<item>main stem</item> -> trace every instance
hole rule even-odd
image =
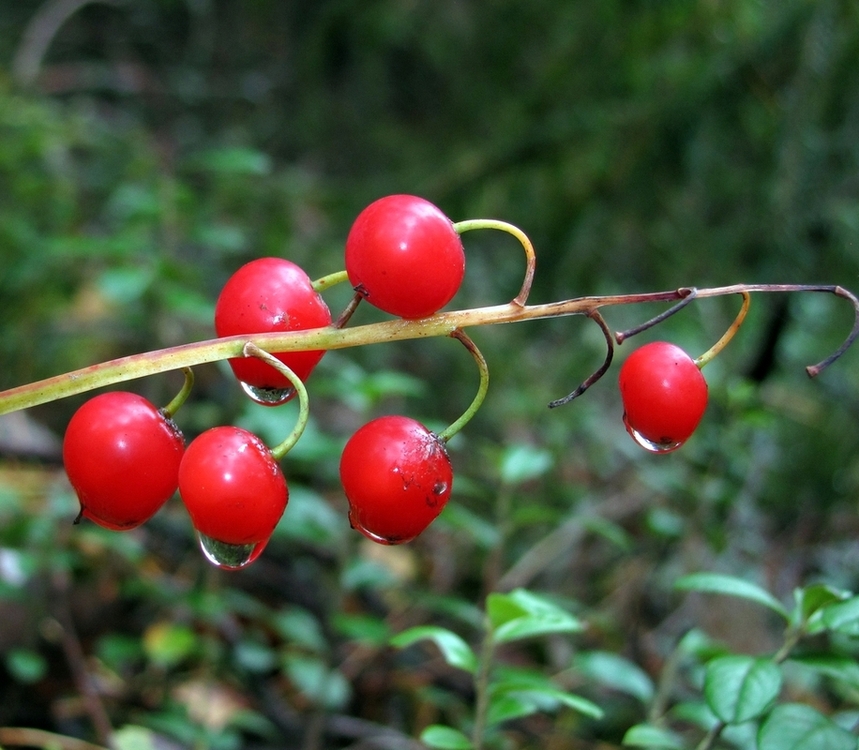
[[[431,317],[414,320],[399,319],[342,329],[331,326],[304,331],[235,336],[197,342],[120,358],[0,392],[0,414],[16,411],[99,388],[155,374],[241,356],[245,345],[250,342],[269,352],[339,349],[384,342],[452,335],[456,330],[471,327],[590,313],[602,307],[679,300],[689,295],[688,287],[675,290],[650,293],[583,297],[545,304],[521,306],[515,303],[439,313]],[[857,323],[840,349],[824,361],[807,369],[810,375],[816,375],[842,353],[859,334],[859,300],[850,292],[838,286],[739,284],[728,286],[697,290],[696,299],[754,292],[826,292],[849,299],[857,312]]]

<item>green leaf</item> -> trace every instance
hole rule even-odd
[[[41,680],[47,672],[48,666],[44,657],[39,653],[30,649],[22,648],[13,648],[6,654],[6,667],[11,676],[18,682],[26,684],[32,684]]]
[[[840,727],[824,715],[809,706],[800,704],[784,704],[774,708],[758,731],[758,750],[857,750],[857,738],[848,731]]]
[[[746,722],[763,714],[777,698],[782,686],[782,672],[771,660],[739,655],[731,655],[714,659],[707,664],[704,685],[704,696],[709,707],[718,718],[728,724],[736,724]]]
[[[851,636],[859,636],[859,595],[841,602],[831,604],[822,609],[821,616],[823,625],[830,630]]]
[[[502,455],[499,470],[501,479],[504,484],[514,486],[538,477],[550,469],[553,463],[553,458],[549,452],[526,444],[511,445]]]
[[[507,594],[491,593],[487,599],[487,612],[495,643],[502,643],[524,638],[547,634],[579,632],[583,629],[582,623],[570,613],[545,598],[523,589],[517,589]]]
[[[552,708],[544,708],[541,701],[526,693],[515,693],[500,696],[491,700],[487,716],[487,726],[494,726],[503,722],[531,715],[542,710],[550,711]]]
[[[390,641],[391,635],[389,627],[386,621],[378,617],[371,615],[352,614],[341,612],[332,615],[332,623],[337,632],[350,640],[378,647],[386,644]]]
[[[295,606],[278,611],[272,616],[272,624],[280,636],[293,645],[321,653],[327,649],[327,643],[318,618],[309,611],[301,607]]]
[[[271,159],[266,153],[245,147],[222,147],[207,151],[200,155],[197,160],[200,165],[211,172],[227,175],[242,175],[263,176],[271,172],[272,166]]]
[[[767,591],[757,585],[736,577],[714,573],[695,573],[683,577],[674,584],[676,588],[683,590],[727,595],[742,598],[756,602],[771,609],[785,619],[789,621],[789,614],[783,605]]]
[[[400,648],[404,648],[420,640],[432,640],[439,648],[445,661],[452,666],[474,674],[477,666],[477,658],[468,644],[457,634],[444,628],[436,626],[418,626],[400,633],[391,639],[391,645]]]
[[[150,730],[141,726],[131,725],[125,725],[116,731],[111,738],[113,744],[117,750],[156,750],[158,745],[156,735]]]
[[[806,623],[812,618],[829,605],[845,600],[850,594],[826,584],[814,584],[794,591],[796,605],[796,616],[797,624]]]
[[[242,640],[235,645],[233,652],[234,659],[238,665],[249,672],[262,673],[270,671],[277,665],[278,659],[274,650],[267,645],[251,640]]]
[[[175,666],[193,653],[198,644],[198,638],[195,632],[187,626],[174,624],[166,622],[160,622],[152,625],[144,632],[143,641],[144,650],[148,658],[157,665],[168,668]]]
[[[461,732],[453,728],[441,725],[431,725],[425,728],[419,738],[421,742],[431,748],[436,748],[439,750],[471,750],[473,746],[470,740]]]
[[[859,663],[853,658],[824,653],[825,654],[807,654],[790,658],[791,663],[798,664],[828,678],[840,681],[850,686],[855,690],[859,690]]]
[[[684,750],[685,746],[680,737],[668,730],[651,724],[639,724],[631,727],[625,734],[622,741],[623,745],[627,746],[651,748],[664,748],[668,750]]]
[[[604,713],[596,704],[584,698],[558,689],[552,690],[539,689],[541,690],[520,690],[493,697],[490,704],[487,720],[489,726],[541,712],[553,712],[562,707],[570,708],[582,714],[595,719],[601,719]]]
[[[654,692],[654,685],[648,674],[638,666],[626,659],[612,652],[593,651],[577,654],[572,666],[581,674],[602,685],[634,697],[646,704],[652,699]]]
[[[542,711],[553,712],[563,707],[569,708],[592,718],[601,719],[604,712],[593,702],[575,694],[562,690],[541,674],[523,674],[494,682],[491,686],[490,705],[488,723],[493,724]]]
[[[330,709],[342,709],[350,698],[351,688],[345,678],[339,671],[332,669],[321,659],[315,657],[289,654],[284,657],[284,670],[292,683],[306,698],[318,705]]]

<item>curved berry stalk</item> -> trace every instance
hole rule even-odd
[[[78,497],[81,509],[76,521],[86,518],[105,528],[121,531],[135,528],[151,518],[177,490],[179,465],[185,450],[184,437],[172,417],[187,397],[193,384],[193,372],[186,368],[183,388],[167,407],[159,409],[142,396],[122,390],[101,394],[85,402],[74,414],[67,427],[63,442],[63,462],[68,478]]]
[[[309,403],[306,389],[301,379],[278,359],[249,342],[244,348],[245,356],[257,358],[275,369],[289,381],[299,397],[299,414],[295,427],[282,442],[270,451],[259,437],[239,427],[223,426],[209,429],[194,439],[188,447],[179,467],[178,480],[179,492],[196,530],[202,551],[209,562],[221,568],[233,570],[245,567],[258,558],[288,505],[288,486],[279,462],[300,438],[309,417]]]
[[[312,287],[317,293],[321,293],[326,290],[335,285],[349,280],[347,271],[343,270],[322,277],[312,282]],[[333,329],[341,329],[347,324],[364,296],[356,291],[351,300],[337,318],[332,324]]]
[[[718,355],[733,338],[743,323],[750,307],[751,297],[747,291],[740,292],[743,299],[741,308],[735,319],[720,339],[709,349],[694,360],[697,367],[702,368]]]
[[[470,420],[484,399],[488,386],[488,368],[482,355],[468,336],[461,330],[450,335],[461,341],[471,353],[480,368],[480,385],[476,396],[464,414],[442,433],[434,434],[418,421],[405,416],[393,415],[380,417],[362,426],[346,443],[340,461],[340,477],[349,505],[349,519],[353,527],[375,542],[391,545],[411,541],[426,529],[443,510],[450,497],[453,481],[453,471],[445,443]]]
[[[468,231],[480,229],[493,229],[505,232],[515,237],[521,244],[524,250],[526,259],[526,270],[522,285],[518,293],[510,303],[519,307],[524,307],[529,296],[536,268],[536,254],[530,240],[524,232],[516,226],[500,220],[488,219],[477,219],[475,220],[466,220],[455,223],[454,228],[460,235]]]
[[[597,370],[566,396],[555,400],[548,404],[548,408],[555,408],[566,404],[582,395],[588,388],[599,380],[608,370],[612,364],[614,352],[614,343],[611,332],[606,321],[598,310],[593,310],[586,314],[597,323],[604,335],[607,349],[606,355],[603,363]]]

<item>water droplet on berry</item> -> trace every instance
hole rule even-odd
[[[197,534],[202,552],[207,560],[212,564],[225,570],[237,570],[247,566],[257,558],[268,541],[239,545],[222,542],[197,532]]]
[[[623,421],[629,434],[637,444],[650,452],[660,454],[672,452],[682,445],[684,441],[673,441],[669,440],[661,442],[656,442],[647,438],[630,425],[626,415],[627,414],[623,414]]]
[[[396,545],[409,540],[393,539],[387,538],[371,531],[358,521],[355,512],[350,508],[348,515],[351,527],[359,532],[372,541],[386,546]]]
[[[295,389],[290,387],[282,389],[274,388],[263,388],[251,385],[245,382],[240,381],[240,385],[247,395],[254,401],[259,404],[267,406],[276,406],[284,403],[290,399],[295,395]]]

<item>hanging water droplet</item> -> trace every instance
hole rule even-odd
[[[242,388],[249,397],[257,403],[266,406],[276,406],[284,403],[292,398],[296,394],[295,389],[291,387],[282,389],[276,388],[263,388],[251,385],[243,381],[239,381]]]
[[[352,528],[358,531],[370,540],[379,544],[390,546],[399,544],[411,540],[405,539],[393,539],[382,536],[366,528],[363,524],[359,522],[354,511],[350,508],[348,515],[349,521]]]
[[[197,532],[201,549],[206,559],[215,566],[229,570],[237,570],[247,566],[257,558],[268,541],[239,545],[222,542]]]
[[[623,421],[629,434],[637,444],[650,452],[660,454],[668,453],[674,451],[682,445],[683,441],[669,441],[659,442],[651,441],[629,424],[626,414],[623,414]]]

